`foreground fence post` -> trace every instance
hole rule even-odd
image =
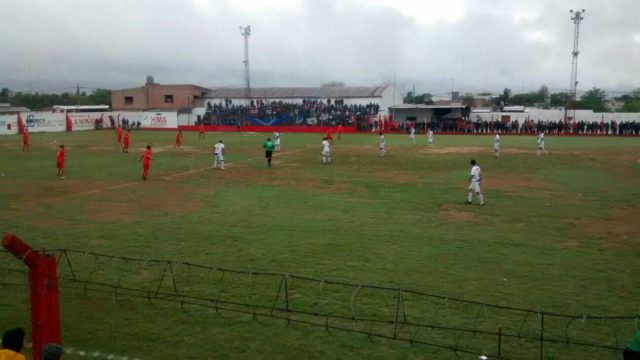
[[[36,251],[13,234],[6,234],[2,239],[2,246],[23,262],[29,269],[29,277],[31,312],[31,320],[33,347],[33,359],[38,360],[40,351],[45,344],[52,342],[61,344],[60,319],[56,267],[56,260],[55,256],[44,254]]]
[[[544,358],[544,323],[545,315],[543,311],[541,314],[540,334],[540,359],[543,360]]]

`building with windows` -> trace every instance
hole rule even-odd
[[[164,85],[155,83],[153,77],[148,76],[145,85],[140,87],[111,91],[111,102],[113,110],[186,110],[205,106],[202,99],[207,97],[211,90],[200,86],[190,84],[180,85]]]

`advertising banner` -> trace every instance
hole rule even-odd
[[[134,127],[139,121],[141,129],[176,129],[178,125],[177,112],[168,112],[113,112],[114,117],[119,117],[121,124],[128,123],[130,127]]]
[[[18,128],[17,115],[0,115],[0,135],[18,134]]]
[[[45,112],[26,112],[20,114],[21,117],[24,123],[25,128],[30,132],[60,132],[65,131],[66,127],[65,118],[65,114]]]

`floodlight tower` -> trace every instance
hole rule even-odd
[[[250,79],[249,60],[249,45],[248,41],[251,34],[251,29],[248,25],[244,27],[240,26],[240,30],[241,34],[244,38],[244,59],[243,63],[245,67],[245,97],[250,100],[251,96]]]
[[[579,38],[579,26],[585,15],[585,9],[580,10],[570,10],[570,18],[573,22],[575,26],[572,56],[572,65],[570,85],[569,92],[567,98],[567,105],[565,109],[565,122],[575,119],[576,91],[578,82],[577,77],[577,64],[579,52],[578,50]]]

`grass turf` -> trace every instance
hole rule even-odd
[[[411,145],[404,135],[386,135],[388,156],[377,156],[377,136],[368,134],[346,135],[332,147],[333,164],[325,166],[321,163],[319,134],[283,134],[283,152],[275,154],[273,167],[268,169],[260,146],[268,134],[210,133],[202,140],[194,133],[185,133],[182,151],[173,151],[173,132],[133,132],[131,154],[120,153],[112,131],[32,134],[31,152],[21,153],[19,136],[0,137],[0,231],[14,233],[37,248],[67,248],[136,257],[167,259],[253,270],[275,271],[410,289],[496,304],[567,313],[619,315],[638,314],[639,280],[637,276],[639,199],[640,147],[637,138],[546,137],[549,155],[535,156],[535,137],[503,136],[501,158],[493,159],[490,136],[435,136],[434,149],[426,151],[423,144]],[[369,341],[366,337],[295,325],[288,327],[270,320],[250,321],[245,316],[215,317],[202,310],[192,310],[199,316],[187,316],[176,307],[151,307],[139,302],[114,303],[110,297],[89,297],[62,291],[64,341],[75,346],[144,358],[166,358],[187,354],[194,358],[306,357],[311,358],[372,357],[456,357],[452,352],[390,341]],[[0,323],[28,325],[27,289],[3,288]],[[466,205],[466,181],[471,157],[481,165],[486,206]],[[226,171],[209,169],[212,145],[220,138],[226,143]],[[139,154],[147,143],[155,149],[149,182],[140,181]],[[66,180],[55,178],[55,154],[59,143],[67,146]],[[177,337],[180,343],[159,349]]]

